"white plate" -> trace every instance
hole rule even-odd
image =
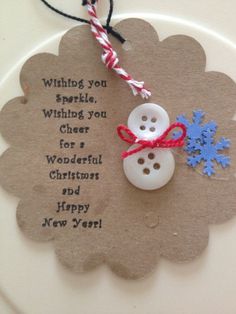
[[[162,260],[154,273],[144,280],[136,281],[126,281],[116,277],[105,266],[85,275],[76,275],[63,268],[56,260],[51,243],[39,243],[33,242],[23,236],[16,223],[15,212],[17,200],[0,189],[0,288],[3,293],[0,313],[15,313],[14,307],[20,312],[27,314],[90,314],[94,313],[99,314],[200,314],[234,314],[236,307],[235,293],[236,289],[236,218],[221,226],[211,226],[210,231],[210,242],[208,248],[200,258],[191,263],[178,265]],[[146,19],[154,25],[162,39],[170,35],[181,33],[195,37],[203,46],[207,55],[207,70],[223,71],[236,80],[236,35],[234,31],[236,23],[232,21],[236,7],[227,7],[229,3],[233,4],[234,0],[228,1],[227,6],[218,0],[192,1],[161,1],[140,1],[128,2],[119,0],[117,12],[147,12],[134,14],[126,13],[114,17],[114,22],[124,18],[133,16]],[[59,40],[65,28],[76,24],[53,15],[39,4],[29,0],[22,0],[17,3],[1,4],[1,9],[0,26],[5,27],[0,35],[1,45],[0,60],[0,101],[2,105],[11,98],[22,94],[18,80],[19,69],[24,61],[36,52],[57,52]],[[62,1],[52,1],[50,2],[69,10],[78,2],[70,0],[66,6]],[[5,151],[6,143],[1,139],[0,150]],[[226,7],[228,16],[224,16],[223,11]],[[208,28],[203,25],[212,25],[216,27]],[[105,8],[100,12],[105,14]],[[217,28],[223,31],[217,33]],[[163,14],[154,14],[159,11]],[[4,60],[1,56],[4,52]]]

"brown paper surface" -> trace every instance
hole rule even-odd
[[[74,271],[83,272],[92,269],[102,263],[106,263],[115,273],[126,278],[139,278],[150,272],[156,266],[160,256],[175,262],[187,262],[198,256],[208,244],[208,224],[221,223],[232,217],[236,213],[235,157],[235,123],[232,119],[235,112],[236,98],[236,85],[229,77],[221,73],[205,71],[206,57],[200,44],[188,36],[176,35],[159,42],[157,34],[150,24],[138,19],[127,19],[118,24],[115,28],[131,41],[131,50],[125,50],[115,39],[111,39],[118,54],[122,66],[138,80],[143,80],[153,93],[148,102],[158,103],[165,108],[173,123],[178,114],[185,113],[191,119],[193,109],[201,108],[207,113],[206,121],[215,120],[219,128],[217,136],[225,136],[232,140],[230,151],[232,162],[230,169],[222,171],[218,169],[220,179],[210,179],[191,169],[176,155],[176,170],[173,178],[164,188],[154,191],[143,191],[136,188],[127,181],[122,169],[121,151],[128,148],[127,144],[120,141],[116,133],[117,124],[126,124],[129,113],[137,106],[145,102],[139,97],[134,97],[128,86],[111,71],[107,70],[100,60],[101,50],[93,38],[89,26],[81,26],[74,28],[65,34],[60,43],[58,56],[47,53],[35,55],[26,62],[21,72],[20,80],[25,96],[10,100],[3,108],[0,115],[0,131],[11,147],[1,156],[0,163],[1,184],[6,190],[21,198],[17,210],[17,220],[20,227],[26,235],[32,239],[42,241],[54,240],[56,255],[62,263]],[[77,81],[77,87],[45,87],[44,80],[61,79]],[[67,157],[72,158],[75,154],[81,163],[61,163],[61,158]],[[62,112],[69,114],[69,110],[75,112],[76,118],[58,118]],[[68,171],[81,173],[79,178],[68,178]],[[48,163],[47,156],[59,156],[58,162]],[[51,118],[45,118],[44,110],[52,110]],[[88,164],[88,156],[94,157],[94,164]],[[58,174],[66,173],[64,179],[58,179]],[[62,104],[61,99],[72,102]]]

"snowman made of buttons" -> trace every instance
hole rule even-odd
[[[123,166],[124,172],[129,182],[138,188],[145,190],[153,190],[161,188],[168,183],[174,174],[175,166],[175,160],[170,148],[151,148],[147,147],[140,151],[123,159]],[[159,105],[151,103],[145,103],[135,108],[130,114],[128,118],[128,127],[138,139],[151,141],[162,135],[170,125],[169,117],[166,111]],[[128,150],[128,152],[136,148],[138,144],[133,144]]]

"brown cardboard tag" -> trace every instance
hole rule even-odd
[[[125,83],[105,68],[100,59],[101,51],[91,34],[88,26],[79,26],[67,32],[61,41],[58,56],[46,53],[34,56],[28,60],[21,71],[20,81],[26,97],[17,97],[5,105],[0,115],[0,131],[11,146],[0,158],[1,184],[6,190],[21,198],[17,209],[17,220],[20,227],[29,238],[42,241],[53,240],[56,253],[61,262],[72,270],[81,272],[89,270],[102,263],[106,263],[115,273],[126,278],[139,278],[150,272],[156,265],[160,256],[176,262],[190,261],[201,253],[208,243],[208,224],[220,223],[232,217],[236,211],[235,158],[235,123],[232,119],[235,112],[236,98],[236,85],[228,76],[217,72],[205,72],[206,57],[200,44],[190,37],[179,35],[170,37],[160,42],[153,27],[140,19],[127,19],[115,26],[123,36],[131,41],[131,50],[125,50],[114,38],[112,41],[122,64],[136,79],[145,81],[152,92],[151,102],[159,104],[165,108],[173,123],[177,115],[185,112],[190,117],[193,109],[200,108],[207,112],[208,120],[215,120],[219,127],[218,136],[226,136],[232,140],[231,152],[232,166],[221,173],[225,180],[214,180],[200,175],[182,162],[178,162],[173,179],[162,189],[154,191],[142,191],[131,185],[124,176],[120,155],[122,150],[127,149],[127,145],[121,142],[116,133],[117,124],[126,124],[129,113],[137,106],[145,102],[139,97],[134,97]]]

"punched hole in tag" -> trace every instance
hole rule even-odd
[[[132,44],[133,43],[129,40],[125,40],[125,41],[122,45],[123,50],[127,51],[131,51],[133,49]]]

